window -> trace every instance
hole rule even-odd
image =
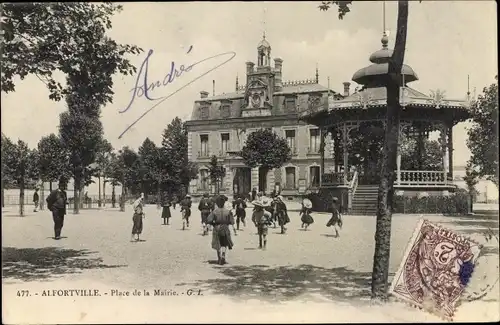
[[[222,133],[221,136],[221,154],[223,155],[227,154],[228,151],[230,151],[229,142],[230,138],[230,134],[228,133]]]
[[[309,152],[312,153],[319,153],[320,149],[320,141],[321,141],[320,137],[320,133],[319,129],[310,129],[310,137]]]
[[[286,98],[285,101],[285,109],[290,112],[295,111],[295,98]]]
[[[209,183],[210,181],[209,176],[209,172],[207,169],[203,169],[201,170],[200,171],[200,189],[204,191],[208,191],[209,189]]]
[[[295,130],[286,130],[285,133],[285,135],[288,145],[293,153],[295,153]]]
[[[320,183],[320,167],[318,166],[311,166],[309,172],[310,170],[310,186],[313,187],[319,187]]]
[[[285,188],[290,189],[295,189],[295,167],[286,167],[285,169],[286,179]]]
[[[228,105],[223,105],[221,108],[221,117],[224,118],[229,118],[230,116],[230,106]]]
[[[206,157],[209,155],[208,144],[208,135],[200,135],[201,146],[200,155],[202,157]]]

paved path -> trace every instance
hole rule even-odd
[[[4,318],[7,323],[34,322],[85,323],[102,321],[104,317],[111,322],[200,322],[204,321],[247,322],[272,322],[421,321],[440,321],[435,317],[395,302],[382,306],[371,306],[368,301],[374,244],[375,218],[371,216],[346,216],[340,238],[333,238],[331,229],[324,227],[329,216],[319,213],[309,231],[302,231],[297,211],[291,213],[291,223],[287,235],[280,235],[278,229],[270,229],[267,251],[257,250],[258,240],[253,226],[245,228],[234,238],[235,246],[228,256],[228,266],[213,265],[216,255],[210,246],[210,236],[202,237],[198,213],[194,212],[191,229],[182,231],[179,210],[173,210],[172,226],[161,226],[160,211],[153,206],[147,206],[142,242],[130,242],[131,221],[130,206],[125,214],[113,209],[83,210],[80,215],[70,215],[66,217],[62,240],[54,242],[51,216],[46,212],[30,213],[24,218],[15,217],[15,208],[3,212],[2,222]],[[416,215],[395,215],[393,219],[390,272],[391,279],[402,258],[404,249],[420,216]],[[434,216],[428,218],[484,242],[482,232],[491,227],[498,235],[498,220],[490,216],[470,218]],[[498,295],[489,294],[483,301],[464,305],[457,313],[457,319],[490,320],[498,319],[498,313],[491,315],[492,310],[498,311]],[[101,297],[41,297],[43,290],[66,289],[100,289]],[[487,244],[488,254],[479,273],[489,276],[498,270],[498,245]],[[110,297],[111,291],[132,293],[135,289],[151,292],[151,297]],[[17,290],[30,289],[31,297],[16,297]],[[222,304],[226,306],[222,315],[213,311]],[[163,290],[164,296],[153,296],[155,290]]]

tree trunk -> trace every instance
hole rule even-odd
[[[20,189],[20,193],[19,200],[20,198],[19,205],[19,213],[21,217],[24,217],[24,203],[25,191],[24,176],[21,176],[19,184]]]
[[[98,184],[99,188],[98,193],[98,206],[100,209],[101,205],[101,199],[102,201],[101,192],[101,177],[102,176],[98,175]]]
[[[111,197],[112,203],[112,208],[115,208],[116,199],[115,192],[115,185],[113,182],[112,187],[112,199]]]
[[[106,190],[105,192],[106,186],[106,179],[104,176],[103,183],[103,197],[102,206],[105,207],[106,205]]]
[[[74,190],[73,205],[73,210],[74,214],[79,214],[80,208],[80,185],[81,181],[80,177],[75,177],[74,180],[74,187],[73,192]]]
[[[40,194],[39,207],[40,211],[44,210],[45,197],[44,190],[44,183],[45,182],[41,181],[40,190]]]
[[[51,181],[50,180],[49,187],[50,192],[54,191],[53,190],[53,182]]]
[[[122,182],[122,193],[120,199],[120,210],[121,212],[125,212],[125,199],[126,189],[124,185],[124,182]]]
[[[398,16],[396,41],[392,57],[389,62],[389,73],[386,86],[387,92],[387,110],[385,139],[381,172],[381,176],[378,194],[378,202],[377,217],[375,239],[375,247],[372,278],[372,298],[386,300],[388,291],[388,275],[390,256],[390,248],[393,188],[397,155],[399,133],[400,111],[399,95],[401,82],[401,71],[404,59],[406,42],[408,11],[408,1],[398,1]]]
[[[1,192],[2,208],[6,207],[5,206],[5,201],[4,186],[3,179],[2,181],[1,188]]]

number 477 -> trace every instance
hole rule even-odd
[[[20,297],[25,297],[29,296],[29,290],[18,290],[17,292],[17,296]]]

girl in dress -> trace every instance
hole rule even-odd
[[[144,208],[143,197],[144,196],[140,196],[133,204],[133,208],[134,212],[133,217],[133,221],[132,236],[131,241],[139,241],[140,239],[140,234],[142,233],[143,227],[143,219],[145,216],[143,209]]]
[[[302,208],[299,214],[301,216],[302,226],[301,228],[303,228],[307,231],[308,226],[313,223],[314,223],[314,220],[311,215],[312,209],[312,202],[308,199],[307,198],[303,200],[302,204]]]
[[[226,259],[227,249],[231,250],[234,245],[231,236],[229,225],[231,225],[236,235],[236,231],[234,228],[234,217],[231,211],[225,208],[226,199],[220,195],[215,201],[217,207],[210,214],[207,219],[207,223],[213,224],[212,241],[211,246],[217,252],[218,264],[222,265],[226,264]]]
[[[332,216],[328,222],[326,226],[329,227],[334,226],[335,233],[336,233],[335,237],[339,237],[339,231],[342,227],[342,220],[341,215],[338,208],[338,199],[335,197],[333,197],[332,212]]]
[[[161,216],[163,220],[163,225],[169,225],[169,220],[171,217],[171,210],[170,212],[171,200],[166,196],[165,195],[162,204],[162,214]]]

